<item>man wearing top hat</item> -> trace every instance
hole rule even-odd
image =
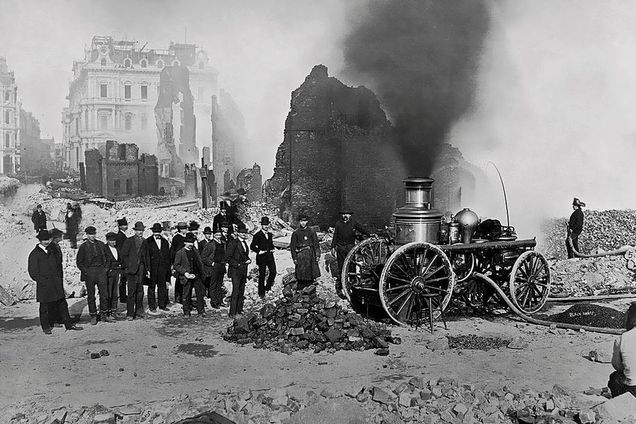
[[[267,291],[271,290],[276,276],[276,266],[274,258],[274,252],[275,248],[273,244],[273,234],[269,232],[270,226],[270,221],[268,217],[261,217],[261,229],[254,234],[249,248],[256,253],[256,263],[259,269],[258,294],[262,299]],[[269,274],[265,285],[265,275],[268,270]]]
[[[584,202],[580,201],[578,198],[574,198],[572,206],[574,210],[570,217],[567,228],[566,248],[567,250],[568,258],[572,258],[576,257],[574,251],[580,252],[579,248],[578,239],[583,229],[584,217],[582,207],[586,206]]]
[[[295,265],[295,274],[298,289],[304,288],[314,283],[315,279],[320,276],[320,272],[318,263],[320,256],[320,245],[316,234],[308,225],[308,216],[305,214],[299,214],[299,227],[292,233],[290,247],[292,258]]]
[[[51,237],[49,231],[45,229],[39,232],[37,236],[39,242],[28,257],[28,274],[36,283],[36,300],[40,303],[39,312],[41,327],[45,334],[51,334],[53,325],[56,319],[61,320],[67,330],[82,330],[82,328],[73,324],[70,317],[63,287],[63,275],[62,258],[51,245]]]
[[[116,237],[116,247],[120,253],[122,251],[123,245],[127,238],[126,232],[128,228],[128,223],[125,217],[117,220],[118,230]],[[122,273],[120,278],[119,285],[119,300],[122,304],[127,302],[126,295],[126,274]]]
[[[168,293],[167,285],[170,280],[170,272],[171,268],[170,257],[170,249],[168,241],[162,237],[163,228],[160,223],[156,223],[151,227],[152,235],[146,239],[142,248],[143,256],[142,260],[144,265],[148,286],[148,290],[147,294],[148,300],[149,314],[156,314],[157,303],[160,310],[167,311]]]
[[[203,265],[198,250],[194,247],[195,237],[193,233],[187,233],[184,242],[184,247],[176,253],[174,264],[174,268],[178,275],[183,287],[183,311],[185,316],[191,316],[191,301],[193,288],[196,296],[196,308],[199,315],[205,316],[204,299],[204,288],[202,280],[203,270]]]
[[[144,294],[143,287],[143,278],[145,274],[144,266],[142,258],[143,234],[145,227],[141,221],[135,223],[133,228],[134,234],[125,241],[121,253],[127,279],[127,289],[128,293],[127,300],[127,320],[131,320],[144,317],[143,306],[143,298]]]
[[[346,257],[355,244],[356,238],[356,231],[368,236],[369,232],[361,225],[352,218],[352,212],[347,209],[341,210],[341,218],[335,225],[331,247],[332,253],[337,259],[338,273],[335,286],[338,297],[344,298],[342,282],[341,278],[342,268]]]
[[[199,245],[198,234],[200,226],[197,221],[191,221],[188,226],[188,227],[187,231],[193,234],[195,239],[194,246],[200,253]]]
[[[108,232],[106,235],[106,245],[107,275],[107,286],[108,310],[105,321],[115,321],[119,318],[117,313],[118,297],[118,292],[120,285],[120,281],[123,270],[123,263],[120,251],[116,246],[117,240],[117,234],[113,232]]]
[[[213,233],[213,239],[206,244],[201,254],[204,270],[204,274],[208,281],[208,296],[210,299],[210,306],[216,310],[225,305],[223,302],[223,279],[226,269],[225,265],[226,261],[225,256],[225,244],[222,239],[222,233],[220,230]]]
[[[86,241],[80,245],[76,259],[77,266],[81,272],[80,280],[85,282],[86,289],[87,289],[88,305],[92,325],[97,325],[96,288],[99,292],[100,306],[100,314],[102,321],[107,322],[112,320],[107,318],[109,307],[109,299],[107,295],[107,266],[105,246],[104,243],[96,239],[96,229],[93,225],[85,228],[86,237]]]
[[[219,213],[214,216],[212,228],[213,232],[220,230],[222,225],[224,224],[228,226],[230,225],[229,219],[227,215],[227,205],[225,201],[221,201],[219,205]]]
[[[244,294],[247,277],[248,264],[252,262],[249,257],[249,249],[247,241],[248,232],[245,226],[239,226],[237,230],[236,237],[231,237],[227,244],[226,251],[226,261],[230,268],[229,273],[231,277],[233,289],[232,288],[229,316],[233,317],[243,312]]]
[[[177,252],[183,248],[185,243],[185,238],[187,231],[188,225],[184,222],[178,222],[177,227],[177,233],[173,236],[172,241],[170,248],[170,254],[171,264],[175,265],[174,264],[175,257]],[[183,288],[180,280],[178,277],[175,280],[175,287],[174,294],[176,303],[183,303],[182,296]]]

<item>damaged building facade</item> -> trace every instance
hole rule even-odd
[[[260,202],[262,199],[262,188],[263,182],[261,172],[261,168],[256,162],[252,167],[241,170],[237,176],[237,188],[243,188],[246,193],[247,200],[251,202]]]
[[[5,57],[0,57],[0,175],[14,174],[19,170],[20,164],[20,102],[18,99],[18,90],[13,71],[9,71]]]
[[[342,209],[353,211],[359,221],[373,228],[380,228],[389,224],[393,211],[404,202],[402,179],[408,177],[403,162],[396,153],[393,128],[374,93],[365,87],[349,87],[329,75],[326,66],[316,65],[300,87],[292,93],[290,111],[286,119],[284,139],[277,151],[274,175],[264,185],[264,199],[278,205],[283,219],[295,221],[299,213],[307,213],[313,223],[324,228],[334,225]],[[437,209],[455,211],[462,201],[470,197],[475,185],[472,169],[465,162],[457,149],[447,146],[441,159],[434,168],[431,177],[435,178],[434,204]]]
[[[113,200],[117,200],[146,195],[159,195],[159,185],[158,162],[154,155],[143,154],[139,158],[139,148],[134,144],[118,143],[109,139],[102,148],[88,150],[85,154],[85,179],[86,191]]]

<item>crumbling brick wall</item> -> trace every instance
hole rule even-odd
[[[102,156],[98,149],[92,149],[85,152],[85,171],[86,191],[103,197],[102,186]]]

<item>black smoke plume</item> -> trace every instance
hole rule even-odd
[[[370,2],[359,20],[344,40],[345,72],[353,79],[369,81],[379,96],[395,127],[396,147],[409,175],[430,175],[439,149],[454,122],[470,108],[475,88],[475,78],[483,43],[489,27],[489,13],[483,0],[390,0]]]

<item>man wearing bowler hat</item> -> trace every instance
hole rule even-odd
[[[145,273],[142,257],[142,247],[144,242],[143,235],[145,228],[144,224],[138,220],[133,227],[134,234],[125,241],[121,253],[127,278],[127,289],[128,293],[127,300],[127,320],[131,320],[144,317],[143,306],[143,298],[144,294],[143,287],[143,277]]]
[[[261,217],[261,228],[253,237],[249,248],[256,253],[256,263],[259,269],[258,294],[262,299],[267,291],[271,290],[276,276],[276,266],[274,256],[273,234],[269,232],[270,226],[270,221],[268,217]],[[269,274],[267,280],[267,284],[265,284],[265,275],[268,270]]]
[[[222,240],[222,233],[220,230],[213,233],[213,239],[207,243],[201,254],[204,270],[204,274],[208,281],[208,296],[210,299],[210,306],[215,309],[225,306],[223,302],[223,279],[226,269],[225,265],[226,261],[225,256],[225,244]]]
[[[201,255],[203,251],[208,243],[211,242],[213,234],[211,227],[207,226],[203,229],[203,234],[204,238],[203,239],[199,241],[199,249]]]
[[[51,237],[48,230],[42,229],[37,236],[39,242],[28,257],[28,274],[36,283],[36,300],[40,303],[39,312],[41,327],[45,334],[51,334],[53,325],[57,318],[64,324],[67,330],[82,330],[82,328],[74,325],[71,321],[63,287],[63,276],[62,257],[51,245]]]
[[[231,277],[233,289],[232,288],[229,316],[233,317],[243,312],[244,294],[247,277],[247,273],[248,265],[251,261],[249,257],[249,248],[247,242],[247,238],[248,234],[245,226],[239,226],[237,230],[236,237],[232,237],[227,244],[226,251],[226,260],[230,269],[229,273]]]
[[[191,302],[193,288],[196,296],[196,308],[199,316],[205,316],[204,299],[204,288],[202,280],[203,270],[203,265],[198,250],[194,247],[195,237],[193,233],[187,233],[184,242],[184,247],[176,253],[174,265],[174,269],[178,274],[177,278],[181,279],[183,290],[183,311],[185,316],[191,316]]]
[[[128,228],[128,223],[126,217],[117,220],[118,230],[116,237],[116,247],[120,253],[127,238],[126,232]],[[120,278],[118,291],[119,293],[119,301],[122,303],[126,303],[126,274],[122,273]]]
[[[295,275],[297,282],[297,288],[302,289],[309,286],[314,283],[316,278],[320,277],[320,272],[318,263],[320,256],[320,245],[316,234],[308,225],[309,220],[307,214],[300,214],[298,218],[299,220],[299,227],[292,233],[290,247],[292,258],[295,265]]]
[[[170,255],[171,263],[174,267],[174,263],[175,257],[177,252],[183,248],[185,243],[185,237],[187,232],[188,226],[185,222],[178,222],[177,227],[177,232],[172,239],[172,243],[170,247]],[[175,282],[175,287],[174,294],[176,303],[183,303],[182,295],[183,289],[180,278],[176,277]]]
[[[167,285],[170,280],[170,271],[171,267],[170,258],[170,249],[168,241],[162,237],[163,228],[160,223],[156,223],[151,227],[152,235],[146,239],[142,248],[144,269],[145,270],[148,288],[147,294],[149,311],[150,314],[156,314],[157,304],[160,310],[167,311],[168,295]]]
[[[334,234],[332,239],[331,250],[332,255],[337,257],[338,273],[335,286],[338,297],[345,298],[343,291],[342,281],[341,277],[343,264],[347,255],[355,245],[356,237],[356,231],[368,236],[369,232],[361,225],[352,219],[352,211],[344,208],[341,212],[341,218],[335,225]]]
[[[102,321],[107,322],[112,320],[107,318],[109,307],[109,299],[107,293],[107,264],[105,247],[104,243],[96,239],[96,229],[93,225],[85,228],[86,241],[80,245],[76,259],[77,266],[81,272],[80,280],[85,282],[86,289],[87,289],[88,305],[92,325],[97,325],[96,289],[98,290],[100,301],[100,314]]]
[[[113,232],[108,232],[106,235],[106,244],[107,274],[107,295],[109,303],[108,312],[105,321],[109,322],[118,320],[117,308],[118,302],[118,290],[120,286],[120,281],[123,270],[123,263],[119,249],[116,248],[117,234]]]
[[[580,253],[578,239],[583,229],[584,219],[582,208],[586,206],[584,202],[580,201],[578,198],[574,198],[573,201],[572,206],[574,210],[570,217],[567,228],[566,248],[567,250],[568,258],[575,258],[575,251]]]

